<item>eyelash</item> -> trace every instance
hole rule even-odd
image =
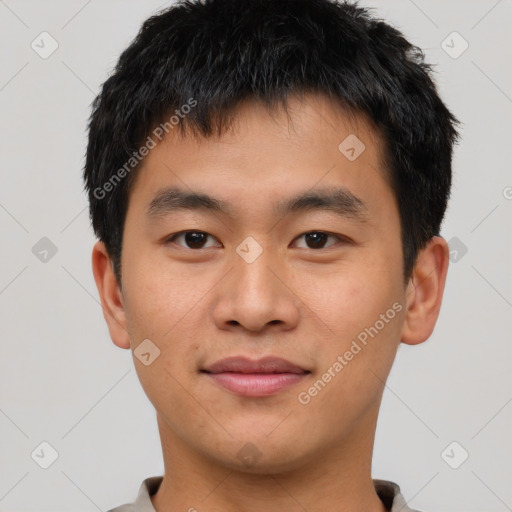
[[[309,234],[321,234],[326,235],[329,237],[338,239],[338,241],[344,244],[352,242],[348,238],[325,231],[314,230],[303,233],[293,240],[296,240]],[[193,233],[202,234],[215,238],[208,233],[202,231],[194,230],[186,230],[174,234],[165,239],[164,243],[168,244],[170,243],[174,243],[176,239],[180,236],[185,235],[189,233]],[[329,249],[337,244],[334,244],[326,247],[316,248],[318,249],[306,247],[306,249],[315,251],[319,251],[325,249]],[[177,244],[175,244],[183,248],[198,252],[204,248],[195,249]]]

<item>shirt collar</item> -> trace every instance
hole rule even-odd
[[[408,506],[401,493],[400,487],[396,483],[386,480],[374,479],[373,481],[377,494],[387,509],[391,512],[416,512]],[[141,485],[136,500],[133,505],[133,512],[156,512],[151,501],[150,496],[156,493],[164,476],[154,476],[145,479]]]

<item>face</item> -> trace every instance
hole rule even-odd
[[[372,442],[383,385],[404,332],[406,314],[412,302],[402,278],[402,252],[397,202],[381,168],[381,140],[363,118],[351,120],[321,96],[309,96],[306,102],[290,100],[290,119],[281,111],[270,113],[252,99],[241,106],[233,130],[218,138],[198,139],[172,133],[150,152],[137,175],[130,193],[122,250],[122,289],[117,310],[106,317],[115,344],[135,351],[134,362],[141,384],[156,410],[162,437],[171,445],[181,445],[196,454],[230,467],[256,472],[281,471],[350,449],[361,450]],[[281,358],[294,365],[294,374],[270,363],[266,373],[207,373],[214,363],[231,356],[257,361],[265,357]]]

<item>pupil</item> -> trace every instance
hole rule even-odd
[[[307,243],[310,247],[315,248],[320,248],[325,244],[327,236],[325,233],[313,232],[305,235]],[[204,245],[205,239],[205,234],[198,232],[190,232],[185,234],[186,243],[193,248],[200,248]]]
[[[317,248],[323,246],[325,243],[327,236],[325,233],[320,233],[317,232],[313,233],[309,233],[304,236],[306,236],[306,240],[308,244],[313,246],[313,248]]]
[[[204,233],[194,232],[190,232],[185,234],[186,243],[193,248],[201,248],[204,243],[204,239],[205,235]]]

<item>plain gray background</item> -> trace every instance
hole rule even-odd
[[[90,264],[93,239],[81,177],[90,104],[120,54],[136,34],[143,20],[165,4],[154,1],[26,1],[0,0],[1,31],[0,112],[2,117],[0,210],[2,262],[0,268],[1,347],[0,368],[0,511],[101,511],[134,500],[143,478],[164,473],[154,411],[139,385],[130,353],[112,345],[102,314]],[[376,436],[373,476],[397,482],[410,506],[425,511],[512,511],[512,409],[511,344],[512,282],[510,268],[512,221],[511,125],[512,97],[512,1],[404,1],[360,2],[402,31],[415,44],[424,49],[428,62],[435,64],[435,78],[442,98],[463,124],[461,145],[455,150],[453,193],[442,232],[453,250],[441,314],[431,339],[418,346],[401,346],[385,392]],[[41,468],[32,452],[50,454],[44,440],[58,452],[58,458],[48,469]],[[47,31],[59,46],[52,55],[43,58],[30,46],[33,41],[48,52],[52,43],[42,32]],[[57,252],[40,253],[49,238]]]

